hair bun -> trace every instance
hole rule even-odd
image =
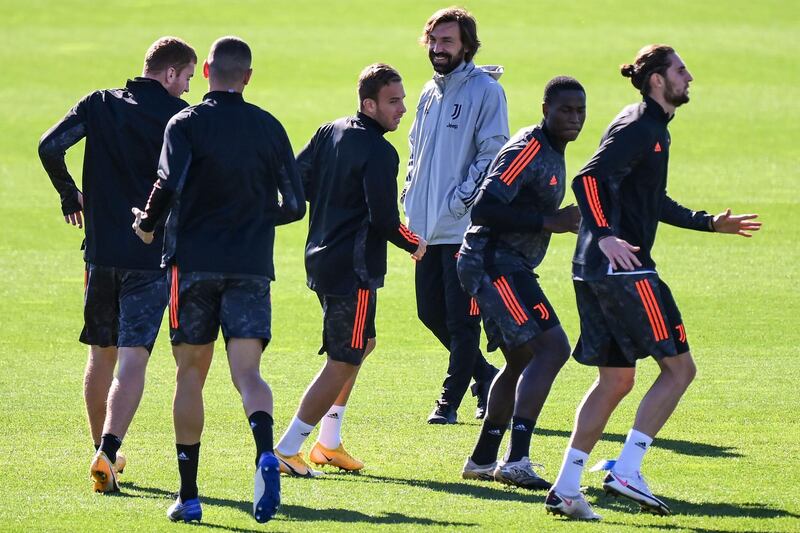
[[[630,64],[625,64],[620,67],[620,71],[623,77],[632,78],[635,74],[635,69],[634,65]]]

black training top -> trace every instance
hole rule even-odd
[[[670,137],[667,127],[671,117],[664,112],[660,105],[649,97],[645,97],[643,102],[625,107],[607,129],[595,154],[571,183],[582,217],[573,264],[573,277],[586,280],[601,279],[612,272],[608,260],[597,245],[600,238],[613,235],[641,248],[635,255],[642,264],[636,271],[655,271],[655,263],[651,256],[651,250],[655,240],[658,222],[662,221],[675,226],[710,232],[712,216],[703,211],[691,211],[670,198],[666,191]]]
[[[174,263],[184,272],[196,271],[266,276],[274,280],[273,251],[275,226],[303,218],[305,211],[305,201],[290,142],[283,127],[271,114],[245,101],[240,93],[216,91],[207,94],[200,104],[189,107],[172,118],[167,126],[156,181],[140,228],[149,232],[169,208],[162,265]],[[279,204],[279,190],[283,200]]]
[[[159,270],[160,246],[147,246],[131,231],[132,207],[141,206],[147,199],[157,167],[166,124],[173,115],[187,106],[186,102],[170,95],[160,82],[145,78],[136,78],[128,81],[125,88],[94,91],[78,102],[63,119],[44,134],[39,145],[39,154],[43,165],[61,198],[62,212],[66,215],[82,211],[78,199],[78,189],[65,164],[65,151],[82,139],[86,138],[82,180],[86,234],[85,261],[98,265],[130,269]],[[156,236],[159,244],[163,235],[159,228]]]
[[[481,257],[485,269],[491,271],[493,267],[508,267],[532,270],[542,262],[552,234],[542,228],[543,216],[555,214],[564,197],[566,176],[564,153],[553,148],[548,139],[544,124],[523,128],[509,140],[497,155],[491,165],[471,214],[472,223],[466,232],[460,253],[465,259]]]
[[[397,203],[397,176],[399,160],[396,150],[383,136],[386,131],[376,121],[362,113],[322,125],[298,156],[300,171],[310,207],[309,231],[305,255],[308,287],[321,294],[339,296],[351,295],[358,288],[376,288],[382,286],[386,270],[387,241],[411,253],[417,249],[419,241],[400,221]]]

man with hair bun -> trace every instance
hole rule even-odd
[[[502,148],[490,166],[471,213],[472,224],[466,232],[458,259],[459,278],[466,291],[478,301],[490,350],[501,348],[506,363],[491,386],[487,413],[477,442],[461,473],[464,479],[494,480],[530,489],[549,489],[551,485],[536,473],[529,458],[530,441],[537,420],[554,380],[569,356],[569,342],[555,311],[540,287],[534,269],[543,261],[552,233],[577,233],[580,214],[575,204],[559,208],[566,192],[566,172],[564,154],[567,144],[578,137],[586,117],[586,94],[580,83],[572,77],[558,76],[546,84],[542,106],[543,119],[539,124],[522,129]],[[512,426],[510,444],[503,460],[497,461],[499,446],[510,421]]]
[[[113,492],[119,490],[117,475],[123,471],[126,461],[122,454],[117,454],[143,394],[146,367],[158,333],[168,298],[166,275],[160,264],[160,246],[147,247],[130,232],[129,209],[145,202],[156,170],[165,127],[170,117],[189,105],[179,97],[189,90],[189,82],[195,71],[197,56],[191,46],[176,37],[162,37],[153,43],[146,52],[142,75],[127,82],[125,88],[94,91],[77,103],[64,118],[43,135],[39,144],[39,155],[46,171],[59,194],[65,222],[81,228],[85,225],[84,326],[79,339],[90,347],[84,378],[84,397],[95,454],[89,468],[95,492]],[[67,169],[64,153],[83,138],[86,139],[81,193]],[[155,238],[160,244],[164,233],[159,225]],[[116,378],[113,370],[119,361]]]
[[[659,222],[693,230],[750,236],[761,227],[754,214],[732,215],[729,208],[716,216],[685,208],[666,194],[670,137],[667,127],[677,108],[689,101],[689,85],[693,78],[674,49],[665,45],[649,45],[640,50],[633,64],[622,65],[621,72],[643,96],[643,102],[625,107],[608,127],[594,156],[571,183],[582,217],[573,264],[573,279],[582,332],[572,356],[582,364],[598,367],[599,376],[585,396],[576,413],[575,425],[559,475],[545,502],[546,511],[578,519],[600,520],[580,492],[580,478],[592,449],[601,436],[611,414],[633,387],[637,360],[653,356],[661,371],[640,403],[632,426],[618,459],[599,464],[597,468],[608,470],[603,482],[604,491],[636,501],[644,511],[662,515],[670,514],[670,508],[652,493],[640,471],[643,458],[661,427],[667,422],[697,371],[689,347],[686,330],[672,293],[657,271],[651,253]]]
[[[460,287],[456,267],[457,256],[469,219],[468,215],[490,163],[509,136],[505,93],[497,80],[504,73],[500,66],[475,66],[473,60],[480,46],[475,18],[466,9],[451,7],[436,11],[426,22],[420,41],[427,49],[434,76],[424,87],[417,106],[415,119],[409,134],[410,152],[403,201],[409,228],[429,241],[427,255],[416,265],[415,280],[418,317],[450,354],[440,396],[426,422],[433,424],[456,424],[459,407],[473,377],[472,393],[477,397],[476,418],[484,418],[489,387],[497,369],[487,362],[480,350],[480,318],[477,303]]]
[[[252,75],[250,46],[238,37],[223,37],[214,42],[202,69],[210,84],[202,102],[175,115],[167,125],[156,180],[144,211],[134,208],[134,232],[145,242],[152,243],[154,227],[168,214],[162,265],[170,267],[170,334],[177,366],[176,387],[173,409],[180,488],[177,499],[167,512],[169,520],[198,521],[203,517],[197,482],[201,434],[204,422],[203,388],[220,328],[223,335],[232,381],[240,395],[256,446],[253,503],[253,516],[260,524],[275,516],[280,502],[279,462],[273,454],[273,395],[260,373],[261,354],[271,339],[270,283],[275,279],[273,257],[275,227],[301,219],[305,212],[305,202],[297,167],[288,137],[280,122],[268,112],[245,101],[242,94]]]
[[[321,126],[298,156],[300,171],[310,208],[309,232],[306,245],[305,260],[309,288],[316,292],[323,310],[322,354],[327,352],[327,360],[304,394],[298,409],[275,450],[283,472],[290,476],[315,477],[322,473],[308,466],[300,450],[311,431],[322,420],[319,436],[310,453],[311,461],[319,465],[331,465],[347,471],[360,471],[365,464],[345,451],[341,437],[341,428],[346,405],[363,361],[375,347],[375,324],[377,289],[383,286],[386,269],[387,241],[411,254],[412,259],[419,261],[425,255],[426,241],[401,224],[397,204],[397,176],[399,161],[396,150],[383,136],[388,132],[395,131],[406,110],[404,103],[405,94],[399,73],[389,65],[378,63],[365,67],[358,80],[358,113]]]

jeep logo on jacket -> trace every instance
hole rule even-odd
[[[456,244],[461,242],[470,221],[467,215],[476,197],[488,167],[509,137],[506,97],[497,79],[503,74],[502,66],[476,66],[468,61],[447,75],[436,74],[424,87],[417,106],[415,119],[409,134],[410,154],[403,197],[403,202],[409,229],[427,240],[429,244]]]

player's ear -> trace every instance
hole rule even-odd
[[[243,81],[243,84],[246,85],[248,84],[250,80],[252,75],[253,69],[251,68],[250,70],[249,68],[245,74]]]
[[[208,79],[209,77],[209,65],[207,60],[205,60],[203,66],[203,74],[204,78]]]
[[[547,103],[546,102],[542,102],[542,114],[545,119],[547,118],[549,110],[549,107]]]
[[[370,98],[366,98],[362,101],[361,106],[362,110],[366,112],[371,115],[375,113],[377,109],[377,102]]]

